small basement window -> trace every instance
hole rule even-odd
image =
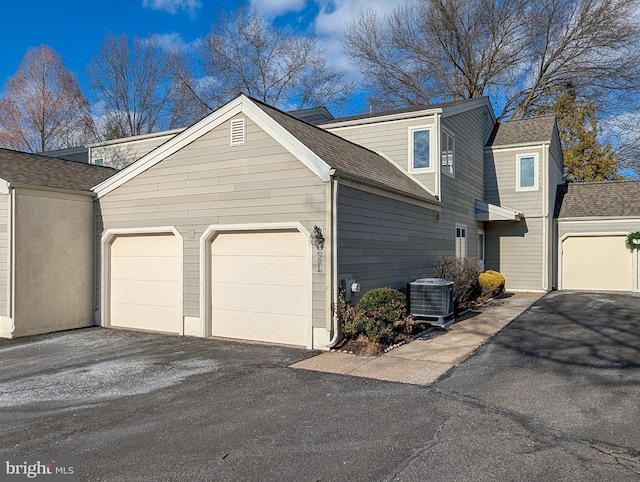
[[[231,129],[230,136],[231,140],[230,142],[232,146],[237,145],[246,145],[246,119],[242,118],[243,119],[236,119],[231,121]]]
[[[99,166],[104,166],[104,158],[94,158],[93,160],[93,164]]]

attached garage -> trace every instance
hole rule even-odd
[[[633,259],[632,254],[625,246],[625,235],[603,235],[601,236],[568,236],[562,242],[562,289],[600,290],[611,291],[633,291]]]
[[[630,251],[626,246],[626,238],[629,233],[640,231],[640,181],[609,181],[609,182],[575,183],[559,186],[556,199],[556,208],[555,212],[557,236],[558,271],[557,288],[568,289],[635,292],[640,291],[640,277],[638,251]]]
[[[182,263],[180,237],[171,232],[146,234],[109,234],[105,244],[107,248],[106,259],[108,263],[108,291],[107,295],[108,311],[108,321],[105,325],[113,327],[178,334],[182,333],[182,290],[181,275]]]
[[[308,346],[311,326],[311,281],[309,245],[308,236],[297,230],[257,230],[237,232],[213,232],[210,247],[210,285],[211,335],[215,336],[303,346]]]

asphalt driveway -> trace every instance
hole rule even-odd
[[[92,328],[13,341],[0,340],[0,454],[4,456],[79,456],[81,480],[121,481],[276,480],[306,481],[353,480],[637,480],[640,475],[640,296],[565,292],[547,295],[436,384],[425,387],[292,369],[287,366],[314,354],[303,350]]]

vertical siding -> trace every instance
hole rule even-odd
[[[8,237],[9,225],[9,195],[0,194],[0,316],[9,316],[8,303],[9,267],[9,259],[8,261],[9,252],[8,245],[9,241]]]
[[[215,224],[230,224],[300,222],[311,232],[314,225],[324,226],[326,210],[325,184],[300,162],[256,125],[247,118],[247,144],[240,146],[229,146],[230,121],[226,122],[145,172],[139,175],[100,199],[98,207],[98,234],[109,228],[137,228],[174,225],[184,237],[184,316],[200,317],[200,252],[199,239],[208,226]],[[313,326],[325,327],[325,270],[319,274],[313,269]]]
[[[534,290],[543,290],[542,270],[543,218],[537,218],[528,218],[519,222],[511,222],[503,221],[486,223],[486,268],[499,271],[505,276],[507,289]]]
[[[360,296],[369,290],[378,287],[389,287],[404,290],[407,282],[417,278],[434,276],[433,267],[437,256],[453,255],[453,242],[448,227],[443,228],[442,224],[437,220],[435,211],[345,186],[340,186],[338,204],[338,234],[339,238],[338,249],[339,275],[341,279],[348,274],[353,275],[361,285]]]

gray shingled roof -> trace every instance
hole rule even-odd
[[[558,186],[556,200],[555,217],[562,218],[585,217],[633,217],[640,218],[640,181],[607,181],[609,182],[575,183]]]
[[[478,100],[478,98],[466,99],[432,104],[418,105],[395,109],[369,113],[337,118],[334,120],[330,120],[323,122],[319,122],[318,125],[327,124],[331,124],[337,122],[349,121],[353,120],[374,118],[391,115],[425,111],[425,110],[444,109],[448,107],[455,106],[470,102],[474,102]]]
[[[84,191],[89,191],[92,187],[118,172],[116,169],[92,165],[85,163],[66,160],[0,148],[0,178],[13,183],[33,186]]]
[[[251,100],[279,124],[317,155],[339,174],[352,176],[382,187],[386,187],[426,200],[435,200],[437,199],[410,177],[379,154],[315,126],[306,123],[255,99]]]
[[[541,116],[528,119],[524,119],[497,123],[487,143],[488,146],[499,147],[514,145],[551,142],[555,125],[555,116]]]

